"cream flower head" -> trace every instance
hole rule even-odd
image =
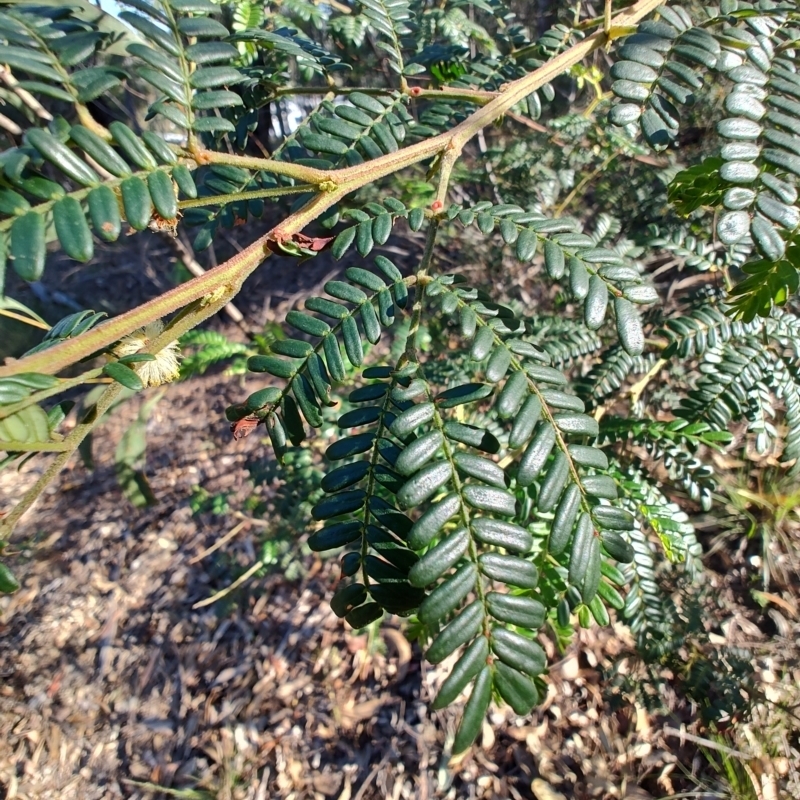
[[[179,375],[179,367],[180,349],[177,341],[172,341],[155,354],[155,360],[132,364],[131,366],[136,372],[144,387],[153,387],[175,381]],[[138,353],[149,347],[154,340],[164,331],[164,324],[160,321],[155,321],[123,338],[114,349],[114,354],[120,358]]]

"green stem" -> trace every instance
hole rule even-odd
[[[591,514],[591,507],[586,497],[586,492],[575,464],[569,453],[567,444],[556,423],[552,412],[535,381],[530,378],[526,372],[523,364],[517,355],[508,349],[505,341],[493,330],[493,337],[496,345],[504,347],[510,355],[510,369],[521,373],[525,376],[530,391],[534,393],[540,402],[544,419],[551,425],[555,433],[557,447],[563,454],[567,460],[569,472],[573,481],[579,488],[581,495],[581,507],[587,513]],[[489,327],[479,314],[477,318],[477,327]],[[468,305],[460,296],[456,295],[459,307],[464,307]]]
[[[448,99],[469,101],[482,105],[487,103],[499,96],[500,92],[473,89],[445,87],[440,89],[431,89],[420,87],[410,87],[404,94],[413,99],[430,99],[435,100]],[[285,87],[275,91],[270,99],[276,99],[283,96],[304,95],[319,95],[332,94],[336,96],[346,96],[353,93],[358,93],[379,96],[396,94],[396,90],[389,88],[353,87]]]
[[[332,171],[328,171],[293,163],[252,156],[242,156],[223,152],[200,150],[194,153],[185,154],[194,159],[198,165],[218,164],[232,166],[280,175],[316,185],[332,180]]]
[[[317,187],[313,184],[302,184],[293,186],[282,186],[265,189],[246,191],[228,194],[215,195],[180,201],[178,205],[181,210],[212,205],[222,205],[245,200],[269,198],[316,191]]]
[[[102,375],[102,369],[94,369],[70,379],[61,380],[53,386],[32,394],[16,403],[0,406],[0,420],[12,415],[31,405],[40,403],[41,401],[75,387],[81,385]]]
[[[367,570],[366,559],[369,554],[370,546],[367,536],[371,515],[369,501],[374,495],[376,482],[375,471],[380,462],[380,444],[381,438],[388,430],[385,418],[391,404],[392,389],[395,385],[393,381],[384,397],[381,408],[379,422],[371,449],[368,476],[366,488],[366,499],[364,505],[364,518],[361,533],[361,569],[363,585],[369,590],[370,580]]]
[[[412,315],[405,346],[405,355],[409,362],[419,363],[416,345],[416,338],[419,330],[424,302],[425,288],[427,282],[428,270],[431,264],[436,237],[440,222],[435,217],[430,223],[427,233],[425,247],[415,278],[418,289],[412,309]]]
[[[6,442],[0,442],[1,449],[7,453],[34,452],[61,452],[70,448],[64,441],[52,442],[20,442],[16,441]]]
[[[449,462],[452,476],[451,480],[453,488],[459,500],[459,514],[463,525],[469,533],[468,555],[476,569],[478,577],[475,586],[475,592],[484,609],[484,621],[483,634],[488,640],[491,635],[488,610],[486,604],[486,597],[478,560],[479,556],[471,525],[471,511],[463,498],[462,484],[454,458],[454,453],[444,429],[444,421],[438,408],[434,405],[434,415],[432,421],[434,426],[442,436],[444,458]],[[430,390],[430,385],[424,376],[421,365],[417,373],[425,383],[428,400],[433,403],[434,398]]]
[[[618,154],[614,154],[605,159],[599,167],[591,173],[583,178],[573,189],[558,207],[553,215],[556,218],[560,217],[563,212],[567,209],[575,197],[592,181],[599,175],[604,172],[609,165],[615,160]]]

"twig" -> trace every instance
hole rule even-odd
[[[261,559],[254,564],[242,575],[227,587],[211,596],[194,604],[191,608],[198,609],[210,605],[223,598],[229,594],[244,583],[260,569],[264,566],[265,562]]]
[[[617,153],[609,157],[593,172],[583,178],[573,189],[555,211],[553,216],[557,218],[563,213],[577,195],[580,192],[592,181],[599,175],[605,172],[606,169],[617,156]]]
[[[389,757],[389,753],[386,753],[381,760],[370,772],[353,798],[353,800],[362,800],[369,786],[386,763]]]
[[[685,731],[666,726],[662,731],[664,735],[668,736],[679,737],[682,741],[686,740],[735,757],[746,760],[751,760],[753,756],[704,738],[689,733]]]
[[[49,331],[51,326],[47,325],[46,323],[42,323],[29,317],[4,309],[0,309],[0,315],[8,317],[24,323],[33,327],[36,327],[44,330]]]
[[[483,129],[481,129],[477,135],[478,146],[484,161],[484,165],[487,175],[492,186],[492,192],[496,203],[501,204],[503,201],[499,191],[498,180],[491,163],[487,157],[487,153],[488,149]]]
[[[3,114],[0,114],[0,126],[12,135],[17,136],[21,135],[23,132],[21,128],[12,120]]]
[[[638,402],[644,390],[649,383],[668,362],[663,359],[659,359],[641,379],[630,387],[630,394],[631,402],[634,406]]]
[[[30,92],[21,87],[11,71],[9,67],[0,65],[0,79],[19,97],[21,101],[41,119],[48,121],[52,121],[53,117]]]
[[[234,526],[229,532],[219,539],[211,546],[190,560],[188,564],[193,564],[197,563],[209,555],[217,550],[237,535],[248,523],[243,521]]]
[[[239,511],[237,511],[232,515],[238,519],[243,520],[249,524],[257,527],[268,528],[272,527],[272,523],[265,520],[254,518],[246,515]]]
[[[545,126],[520,114],[513,112],[509,112],[506,116],[518,123],[523,125],[538,133],[542,133],[547,134],[553,137],[553,141],[557,144],[562,144],[556,137],[556,134]]]

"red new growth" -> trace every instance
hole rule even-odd
[[[250,415],[231,424],[230,428],[233,435],[234,440],[238,440],[246,437],[258,426],[259,420],[256,416]]]

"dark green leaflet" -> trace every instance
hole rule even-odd
[[[112,122],[109,126],[109,130],[112,134],[116,142],[128,158],[141,169],[150,170],[156,167],[157,163],[150,152],[129,127],[120,122]]]
[[[528,714],[538,701],[538,692],[532,680],[525,675],[502,662],[498,661],[494,666],[494,684],[501,696],[512,708],[518,714],[523,715]]]
[[[368,603],[353,610],[345,616],[346,621],[355,629],[359,629],[367,626],[378,619],[383,615],[383,610],[379,604],[375,603]]]
[[[632,530],[634,526],[634,517],[628,511],[611,506],[604,506],[600,505],[593,508],[592,513],[599,526],[603,528],[615,530]]]
[[[53,219],[57,235],[64,251],[70,257],[82,262],[87,262],[92,258],[94,249],[90,230],[79,202],[71,196],[66,196],[55,203],[53,207]]]
[[[493,454],[498,452],[500,448],[500,442],[493,434],[478,427],[470,425],[466,425],[455,422],[449,421],[444,423],[443,430],[446,437],[451,440],[466,444],[476,449]]]
[[[35,212],[29,212],[24,215],[16,218],[11,226],[9,256],[15,270],[20,277],[28,281],[36,281],[42,276],[44,269],[46,252],[44,216]]]
[[[365,461],[359,461],[354,463],[345,465],[326,474],[321,483],[321,488],[326,492],[331,493],[339,491],[352,485],[358,482],[366,475],[369,470],[369,463]]]
[[[362,506],[366,497],[366,493],[362,490],[348,491],[342,492],[331,497],[324,499],[315,505],[312,511],[313,518],[317,520],[325,520],[355,511]]]
[[[289,339],[281,339],[271,344],[270,348],[274,354],[283,355],[293,358],[305,358],[313,352],[312,346],[307,342],[299,340]]]
[[[266,372],[285,379],[293,377],[296,373],[296,369],[293,363],[280,358],[259,355],[250,357],[247,362],[248,370],[255,372]]]
[[[488,640],[483,636],[479,636],[466,648],[442,686],[433,703],[433,709],[442,709],[451,704],[475,676],[485,667],[489,652]]]
[[[360,537],[361,523],[357,521],[352,522],[338,523],[327,526],[315,533],[309,538],[308,543],[310,548],[315,551],[322,551],[334,549],[345,546]]]
[[[622,563],[629,563],[633,561],[634,557],[634,551],[630,544],[623,539],[620,535],[612,532],[606,532],[601,537],[602,543],[609,555],[616,560]]]
[[[461,507],[460,501],[457,495],[449,494],[433,505],[414,523],[408,538],[409,547],[415,550],[419,550],[428,545],[448,521],[454,517]]]
[[[589,515],[583,512],[580,516],[576,529],[570,557],[569,576],[570,582],[576,586],[581,586],[589,567],[591,544],[595,537],[595,533]]]
[[[365,587],[359,583],[352,583],[344,586],[337,590],[332,599],[330,604],[332,609],[337,616],[343,617],[355,608],[362,604],[367,598],[367,593]]]
[[[453,459],[459,471],[467,476],[472,477],[485,483],[502,488],[506,487],[506,477],[504,471],[497,465],[489,460],[473,454],[467,453],[459,452],[454,455]]]
[[[601,598],[609,605],[620,612],[625,607],[625,602],[623,598],[616,589],[604,580],[601,580],[598,585],[597,594]]]
[[[463,528],[449,535],[424,555],[420,559],[409,572],[408,579],[412,586],[424,587],[433,583],[458,562],[465,553],[469,544],[469,532]]]
[[[40,129],[32,129],[27,132],[26,136],[29,143],[38,150],[42,157],[49,161],[69,177],[84,186],[97,185],[100,181],[96,173],[69,148],[48,132]]]
[[[178,186],[181,193],[188,198],[197,198],[197,189],[191,171],[184,165],[176,165],[172,171],[172,176]]]
[[[412,407],[402,413],[394,422],[391,427],[392,432],[397,436],[402,439],[408,436],[414,429],[430,422],[433,418],[435,409],[433,403],[424,403]]]
[[[471,383],[452,388],[440,393],[435,399],[436,404],[443,409],[451,408],[468,403],[474,402],[488,397],[492,392],[494,387],[488,384],[483,384]]]
[[[493,553],[485,553],[479,556],[478,561],[481,572],[492,579],[508,585],[526,589],[535,589],[538,583],[538,570],[533,563],[516,556]]]
[[[497,412],[501,419],[509,419],[513,417],[520,408],[527,395],[528,384],[524,373],[520,372],[514,372],[509,378],[499,395],[496,404]]]
[[[422,469],[409,479],[397,494],[398,503],[403,508],[409,508],[417,506],[434,495],[439,489],[445,485],[452,475],[452,469],[449,461],[430,465]]]
[[[612,583],[619,587],[623,587],[627,585],[627,580],[621,571],[615,566],[604,560],[601,564],[601,574],[607,578]]]
[[[543,467],[556,441],[556,431],[548,421],[540,425],[536,434],[524,452],[520,461],[517,473],[517,483],[521,486],[528,486],[534,481]]]
[[[176,218],[178,210],[177,199],[171,178],[167,172],[162,170],[156,170],[148,175],[147,184],[154,205],[159,215],[164,219],[171,220]]]
[[[267,405],[278,402],[281,398],[281,390],[276,386],[268,386],[267,388],[259,390],[250,395],[245,402],[248,412],[257,411]]]
[[[516,449],[528,442],[541,415],[542,407],[540,400],[535,395],[531,395],[524,401],[520,410],[515,419],[509,438],[509,448]]]
[[[146,184],[141,178],[134,176],[123,180],[120,186],[126,219],[131,227],[137,230],[143,230],[147,228],[151,219],[152,205],[149,191]]]
[[[598,624],[602,626],[606,626],[610,624],[610,618],[607,610],[600,596],[595,595],[589,603],[588,605],[592,615]]]
[[[538,502],[540,511],[548,512],[556,505],[570,476],[569,469],[569,461],[566,455],[559,449],[555,454],[552,462],[541,484]]]
[[[417,439],[404,449],[395,463],[396,470],[403,475],[410,475],[423,467],[441,448],[444,438],[439,431],[433,431]]]
[[[554,555],[558,555],[563,552],[568,542],[580,509],[581,493],[579,487],[575,484],[571,484],[564,493],[554,515],[548,540],[548,551]]]
[[[375,433],[370,432],[344,438],[330,445],[327,449],[325,454],[327,459],[333,461],[349,458],[355,455],[362,453],[371,448],[375,437]]]
[[[143,389],[143,385],[135,371],[126,365],[115,362],[110,362],[104,366],[103,371],[110,377],[127,388],[135,391],[139,391]]]
[[[640,355],[644,349],[644,335],[640,318],[633,304],[625,298],[617,297],[614,301],[614,307],[617,320],[617,331],[621,342],[626,352],[632,355]]]
[[[587,327],[591,329],[596,329],[600,327],[604,321],[608,302],[608,289],[606,283],[598,275],[594,275],[589,279],[588,290],[585,302],[584,316]]]
[[[503,490],[493,487],[471,484],[463,487],[462,492],[464,499],[473,507],[480,510],[498,513],[508,516],[514,516],[516,509],[516,500],[514,496]]]
[[[132,173],[129,166],[109,144],[92,131],[80,125],[75,125],[70,132],[70,138],[100,165],[112,174],[118,177],[127,177]]]
[[[502,547],[515,552],[525,553],[530,550],[533,544],[533,539],[530,533],[520,526],[513,523],[483,517],[479,517],[472,522],[472,529],[477,539],[485,544]]]
[[[91,190],[87,198],[89,214],[94,230],[101,239],[110,242],[114,241],[119,237],[121,230],[121,220],[118,201],[114,192],[109,186],[99,186]]]
[[[545,607],[537,600],[527,597],[491,592],[486,595],[487,609],[490,615],[503,622],[519,626],[529,630],[538,629],[543,624],[545,616]]]
[[[0,594],[7,594],[18,590],[20,586],[19,583],[11,571],[4,563],[0,562]]]
[[[446,658],[459,647],[471,640],[479,633],[484,616],[483,605],[478,599],[467,606],[451,621],[443,629],[434,640],[426,652],[426,659],[433,664],[437,664]]]
[[[569,625],[571,614],[569,602],[566,598],[562,598],[557,607],[557,621],[560,626],[565,628]]]
[[[587,569],[583,579],[581,592],[584,603],[590,603],[595,596],[601,579],[601,557],[600,541],[598,537],[593,536],[590,545],[589,549]]]
[[[544,671],[546,659],[543,649],[534,641],[501,626],[494,626],[492,632],[492,649],[500,660],[512,667],[533,677]]]
[[[602,470],[608,470],[608,459],[602,451],[594,447],[590,447],[582,445],[569,444],[568,451],[573,460],[583,466],[596,468]]]
[[[473,743],[481,729],[491,698],[492,679],[491,670],[487,665],[478,674],[472,693],[465,707],[464,713],[453,744],[453,754],[462,752]]]
[[[421,604],[418,613],[419,619],[427,625],[431,625],[442,619],[460,605],[470,591],[474,588],[477,578],[477,571],[474,564],[468,563],[459,568],[453,575],[441,583]]]
[[[486,379],[494,383],[498,382],[504,378],[511,363],[511,353],[504,347],[497,347],[492,354],[486,367]]]

